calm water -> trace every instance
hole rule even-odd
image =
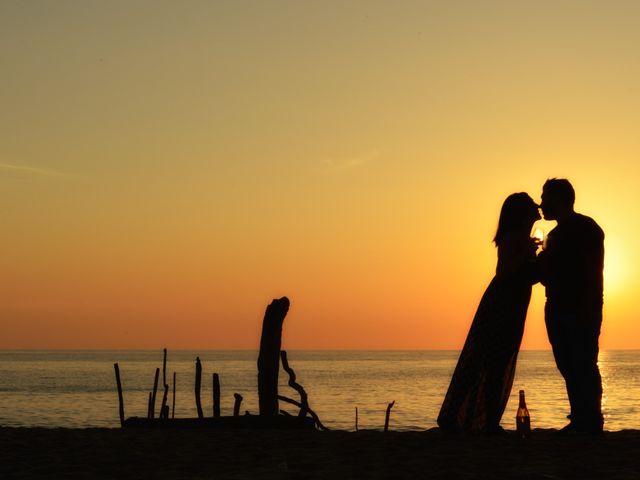
[[[126,416],[146,416],[148,395],[153,386],[154,368],[162,366],[162,351],[0,351],[0,426],[118,427],[119,421],[113,362],[119,362],[123,384]],[[309,396],[310,405],[329,428],[354,429],[355,408],[359,407],[359,428],[382,428],[387,403],[395,400],[390,427],[397,430],[434,428],[437,415],[459,352],[435,351],[290,351],[289,361]],[[177,374],[176,417],[195,417],[196,413],[193,391],[195,356],[199,355],[203,363],[203,407],[207,416],[212,414],[212,372],[220,373],[222,415],[232,415],[234,392],[244,396],[242,410],[257,414],[256,351],[169,351],[168,383],[174,370]],[[513,429],[518,390],[524,387],[534,427],[559,428],[565,424],[568,405],[562,379],[556,370],[551,353],[544,351],[521,352],[513,391],[503,419],[503,426]],[[601,353],[600,362],[604,386],[604,410],[607,430],[640,429],[640,351],[607,351]],[[286,386],[287,375],[281,371],[280,393],[297,399],[297,394]],[[295,408],[282,404],[282,408],[294,412]]]

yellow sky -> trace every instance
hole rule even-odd
[[[478,302],[495,269],[495,250],[491,243],[501,202],[510,192],[527,191],[538,201],[543,181],[552,176],[569,177],[577,191],[576,210],[594,217],[606,232],[605,311],[602,344],[605,348],[638,348],[640,337],[636,240],[639,236],[640,72],[640,3],[575,1],[221,2],[62,2],[3,2],[0,6],[0,93],[0,245],[0,348],[256,348],[264,309],[272,298],[287,295],[293,303],[284,330],[286,348],[460,348]],[[535,286],[523,347],[548,348],[543,323],[544,289]]]

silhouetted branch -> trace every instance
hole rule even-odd
[[[283,350],[280,353],[283,369],[288,373],[289,377],[288,385],[294,389],[299,393],[300,397],[300,402],[302,406],[298,416],[305,417],[309,408],[308,401],[308,396],[305,390],[300,384],[296,382],[296,375],[293,369],[289,366],[287,356],[287,352]]]
[[[216,372],[213,375],[213,417],[215,418],[220,417],[220,387],[219,376]]]
[[[202,365],[198,356],[196,360],[195,393],[195,400],[198,414],[198,418],[202,418],[204,417],[201,404],[201,397],[200,399],[201,388]]]
[[[235,398],[233,415],[235,416],[239,416],[240,407],[243,399],[242,395],[238,394],[239,393],[234,393],[234,400]]]
[[[261,416],[277,416],[279,411],[278,404],[278,375],[279,371],[282,325],[291,303],[286,296],[279,299],[274,299],[271,304],[267,307],[263,321],[258,362],[258,384],[259,408]]]
[[[124,426],[125,417],[124,410],[124,405],[122,388],[118,363],[115,363],[114,366],[118,394],[119,406],[119,414],[121,426]]]
[[[308,413],[313,419],[315,423],[317,428],[321,430],[330,430],[322,424],[318,416],[311,408],[307,408]],[[278,399],[296,406],[302,410],[302,404],[297,401],[281,395],[278,395]]]
[[[391,410],[395,403],[395,401],[392,401],[392,402],[388,404],[386,411],[385,419],[384,432],[387,432],[388,430],[390,414]]]

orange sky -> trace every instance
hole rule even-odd
[[[257,348],[263,311],[272,298],[288,295],[292,302],[284,333],[286,348],[460,349],[481,294],[493,275],[496,253],[491,243],[501,202],[510,192],[527,191],[538,201],[543,181],[552,176],[569,177],[577,191],[576,210],[594,217],[606,232],[605,309],[602,344],[606,348],[638,348],[640,339],[636,240],[640,231],[637,179],[640,175],[640,108],[639,5],[635,2],[417,2],[162,2],[111,3],[46,2],[5,4],[0,8],[0,56],[3,60],[0,159],[0,239],[0,348]],[[548,348],[542,313],[544,290],[536,285],[526,328],[524,348]]]

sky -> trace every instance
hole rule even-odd
[[[495,273],[496,253],[492,240],[502,202],[508,194],[524,190],[539,202],[542,183],[549,177],[567,177],[577,190],[576,210],[594,218],[605,231],[605,315],[601,340],[602,348],[640,348],[640,312],[637,240],[640,234],[638,183],[640,176],[640,3],[633,1],[275,1],[0,1],[0,249],[0,349],[258,348],[263,311],[272,299],[288,295],[292,305],[284,325],[283,349],[461,349],[481,295]],[[543,319],[544,288],[536,285],[529,310],[523,348],[549,349]],[[547,233],[555,224],[541,222]]]

